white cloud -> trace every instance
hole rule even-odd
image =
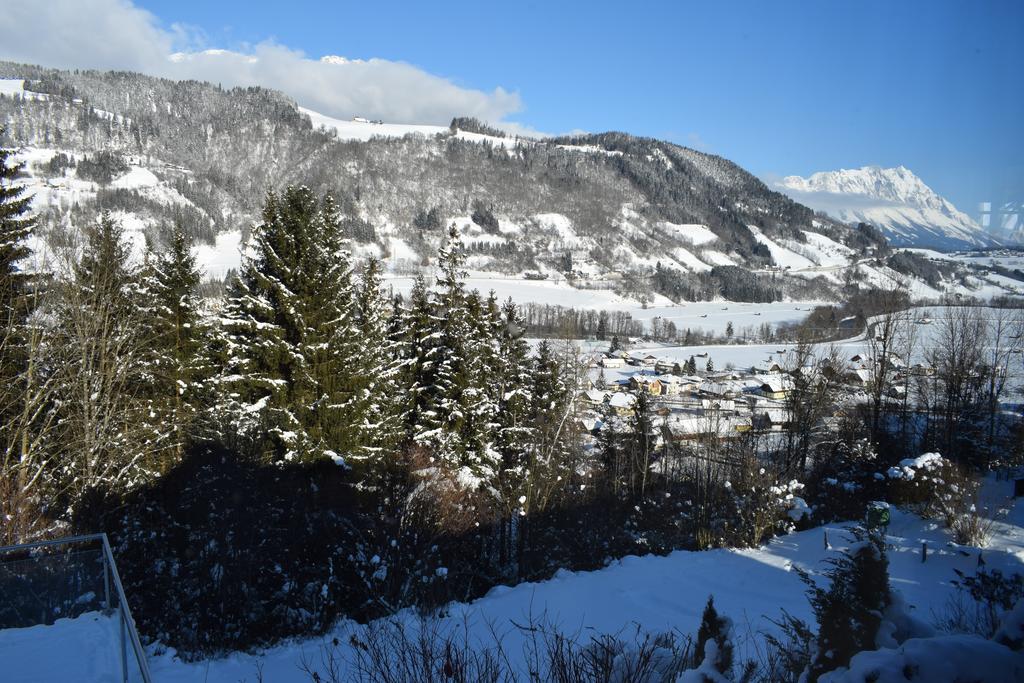
[[[219,83],[227,87],[259,85],[283,91],[305,107],[340,118],[358,115],[399,123],[424,123],[446,125],[453,116],[472,116],[521,131],[529,130],[504,119],[522,108],[519,95],[499,87],[490,92],[465,88],[410,64],[382,59],[350,60],[335,56],[313,59],[299,51],[267,40],[243,51],[198,48],[206,42],[199,32],[177,24],[164,29],[155,16],[125,0],[12,0],[0,14],[0,58],[61,68],[123,69],[176,79],[195,79]]]

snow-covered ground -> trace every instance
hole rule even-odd
[[[778,619],[782,607],[798,618],[814,622],[794,566],[818,573],[827,567],[824,561],[849,543],[844,525],[831,525],[776,538],[761,548],[745,550],[677,551],[667,556],[627,557],[610,563],[605,569],[589,572],[560,572],[548,581],[495,588],[473,603],[452,605],[434,625],[441,633],[460,633],[468,627],[470,641],[483,645],[491,644],[491,629],[502,637],[505,651],[518,662],[525,637],[514,625],[541,620],[584,638],[605,633],[628,635],[637,631],[695,633],[706,598],[713,594],[718,611],[737,622],[739,657],[753,656],[765,633],[777,631],[770,619]],[[1018,502],[1004,519],[995,523],[989,545],[983,550],[956,546],[941,526],[908,513],[894,512],[887,538],[892,587],[901,593],[914,617],[934,623],[954,593],[954,569],[973,574],[981,554],[987,567],[1008,573],[1024,572],[1024,504]],[[115,665],[104,653],[110,630],[93,614],[74,620],[31,629],[0,631],[0,657],[7,673],[26,671],[28,677],[13,680],[104,680],[102,667]],[[151,656],[150,665],[157,683],[174,683],[199,680],[220,683],[254,680],[260,666],[265,680],[282,682],[310,680],[300,670],[303,661],[318,665],[324,647],[335,637],[346,648],[350,636],[366,628],[346,621],[325,636],[290,642],[253,654],[239,654],[197,663],[184,663],[168,652]],[[61,660],[79,658],[97,676],[35,676],[41,662],[51,663],[53,651],[61,651]],[[985,494],[991,503],[1007,501],[1012,489],[1009,482],[988,483]],[[421,623],[410,611],[398,616],[414,633]],[[924,542],[928,544],[927,562],[920,559]],[[73,665],[60,660],[52,666]]]
[[[73,619],[60,619],[48,626],[34,626],[29,628],[0,630],[0,680],[21,683],[51,683],[55,682],[122,683],[120,639],[117,616],[91,612]],[[142,680],[130,648],[128,648],[129,681],[133,683]]]
[[[450,134],[450,129],[446,126],[415,124],[376,123],[365,120],[347,120],[334,118],[299,106],[299,111],[309,116],[314,126],[333,131],[340,140],[356,140],[365,141],[375,137],[403,137],[410,134],[430,137],[439,134]],[[511,148],[521,141],[518,137],[500,137],[468,132],[459,130],[455,137],[474,142],[488,142],[496,147]]]
[[[649,324],[655,318],[661,318],[663,322],[673,322],[680,331],[688,329],[723,335],[729,322],[733,323],[734,331],[738,336],[745,328],[755,328],[764,323],[774,325],[801,321],[809,310],[822,302],[778,302],[763,304],[724,302],[695,302],[676,304],[661,296],[646,306],[634,300],[625,298],[608,289],[578,289],[563,281],[547,280],[528,280],[506,277],[473,274],[465,280],[467,288],[476,290],[486,296],[492,289],[500,301],[510,297],[517,303],[529,302],[592,310],[626,311],[635,319]],[[390,277],[386,281],[396,292],[406,295],[411,291],[414,279],[407,277]]]

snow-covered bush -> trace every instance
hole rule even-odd
[[[884,539],[881,535],[858,528],[854,530],[855,542],[837,558],[829,560],[831,567],[824,573],[830,584],[826,587],[818,585],[806,571],[798,570],[801,578],[808,586],[808,596],[819,627],[815,652],[809,667],[810,680],[816,680],[824,673],[846,665],[857,652],[875,648],[884,613],[891,603]]]
[[[832,452],[816,460],[808,481],[806,499],[812,508],[816,520],[820,522],[859,519],[863,517],[868,501],[885,499],[886,478],[878,474],[878,457],[871,443],[866,440],[859,440],[848,443],[838,443]]]
[[[937,453],[927,453],[915,458],[904,459],[885,473],[889,486],[889,500],[895,504],[906,506],[924,517],[940,518],[951,531],[956,542],[964,545],[983,546],[987,540],[992,522],[990,513],[981,502],[979,495],[981,482],[961,467]]]
[[[994,635],[1004,617],[1024,598],[1024,576],[1018,573],[1005,575],[998,569],[988,570],[982,566],[972,577],[956,569],[957,578],[951,582],[957,590],[948,600],[946,609],[939,620],[942,629],[952,633],[970,633],[989,638]]]
[[[1004,683],[1023,680],[1024,674],[1024,658],[1001,644],[971,635],[957,635],[910,639],[898,647],[860,652],[851,659],[848,667],[824,674],[817,680],[821,683],[931,683],[941,681],[970,681],[974,683]]]

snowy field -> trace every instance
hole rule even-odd
[[[596,572],[561,572],[548,581],[495,588],[476,602],[452,605],[435,625],[441,633],[469,634],[470,642],[490,644],[492,630],[503,637],[504,648],[518,662],[525,636],[513,625],[543,621],[584,638],[598,634],[617,633],[627,640],[637,631],[695,633],[706,597],[713,594],[718,611],[736,622],[738,657],[754,657],[766,633],[776,632],[770,619],[778,619],[782,607],[800,619],[814,621],[794,566],[821,573],[827,566],[824,562],[849,542],[843,525],[831,525],[776,538],[761,548],[746,550],[677,551],[667,556],[625,557]],[[1019,503],[995,526],[989,546],[983,550],[953,545],[947,532],[935,523],[896,511],[888,531],[891,586],[901,594],[913,616],[933,624],[953,595],[954,568],[973,575],[981,552],[989,569],[1024,573],[1024,503]],[[5,675],[27,673],[11,680],[112,680],[103,668],[115,664],[103,653],[109,634],[92,614],[80,619],[32,629],[0,631],[0,661],[5,662]],[[351,635],[361,633],[365,627],[342,622],[327,636],[286,643],[255,654],[240,654],[198,663],[183,663],[168,652],[152,655],[150,662],[155,681],[162,683],[255,681],[258,667],[262,667],[264,680],[287,683],[310,680],[299,671],[303,661],[319,663],[323,647],[336,637],[344,649]],[[63,666],[76,659],[95,677],[55,675],[39,677],[41,664]],[[986,489],[987,502],[1002,503],[1012,493],[1009,483],[990,482]],[[415,631],[421,623],[410,611],[396,617]],[[922,542],[928,543],[928,561],[921,563]],[[60,659],[46,654],[61,651]]]
[[[651,319],[660,318],[665,322],[673,322],[679,330],[688,329],[723,335],[728,324],[732,322],[737,336],[743,328],[756,328],[764,323],[775,324],[800,322],[818,302],[777,302],[765,304],[722,302],[693,302],[677,305],[662,296],[646,307],[636,301],[619,296],[610,290],[596,289],[577,289],[566,283],[550,280],[535,281],[509,278],[471,276],[465,281],[467,288],[476,290],[485,296],[493,289],[500,301],[510,297],[517,303],[539,303],[589,310],[626,311],[636,320],[644,321],[649,327]],[[407,296],[413,287],[414,278],[392,277],[384,281],[396,292]]]

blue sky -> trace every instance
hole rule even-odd
[[[890,1],[740,2],[470,2],[314,1],[260,2],[165,0],[135,0],[134,6],[152,12],[152,22],[181,49],[224,48],[246,54],[269,43],[315,59],[328,54],[405,63],[456,86],[446,100],[479,113],[547,132],[620,130],[667,139],[723,155],[765,178],[871,164],[908,167],[972,216],[978,203],[1000,192],[1020,199],[1024,192],[1024,2]],[[393,116],[438,118],[448,114],[441,103],[432,108],[398,107]],[[325,101],[322,106],[342,116],[361,103]]]

